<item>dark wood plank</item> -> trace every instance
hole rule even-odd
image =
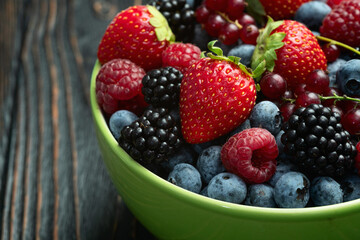
[[[109,178],[97,147],[89,103],[89,91],[91,70],[96,58],[97,46],[107,25],[117,12],[135,3],[131,0],[121,1],[107,0],[24,0],[20,1],[4,0],[0,2],[0,30],[1,34],[0,79],[0,156],[0,216],[1,220],[0,239],[154,239],[137,221],[122,202]]]

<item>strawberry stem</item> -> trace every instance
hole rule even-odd
[[[332,39],[321,36],[316,36],[317,39],[322,41],[329,42],[331,44],[337,45],[349,50],[359,55],[360,55],[360,51],[357,50],[350,46],[345,44]]]

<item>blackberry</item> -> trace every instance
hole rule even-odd
[[[163,15],[166,18],[171,29],[175,35],[177,41],[188,42],[192,39],[194,32],[195,21],[195,17],[193,8],[184,0],[153,0],[148,4],[157,8]]]
[[[142,82],[143,86],[142,91],[145,101],[155,107],[159,107],[170,108],[175,107],[179,102],[179,98],[181,82],[183,75],[180,71],[172,67],[164,67],[166,68],[155,69],[150,71],[143,77]]]
[[[328,176],[336,178],[340,178],[353,169],[354,165],[354,159],[356,155],[356,150],[355,145],[351,142],[350,135],[342,126],[340,122],[340,115],[319,104],[312,104],[307,107],[300,107],[292,114],[287,122],[283,126],[284,133],[280,139],[284,145],[284,151],[289,155],[293,156],[292,161],[299,166],[300,170],[309,177],[322,176]]]
[[[154,163],[157,165],[161,162],[165,161],[181,147],[182,143],[180,127],[176,123],[172,116],[168,112],[166,108],[148,108],[139,119],[124,127],[121,132],[121,135],[118,141],[120,146],[134,159],[145,166]]]

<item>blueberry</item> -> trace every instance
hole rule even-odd
[[[284,130],[280,130],[278,134],[276,134],[275,138],[277,146],[278,146],[279,154],[279,155],[283,153],[284,145],[281,140],[281,136],[285,133]]]
[[[337,73],[336,79],[340,90],[345,94],[351,96],[355,96],[359,97],[360,95],[360,59],[353,59],[349,61],[348,61],[341,67]]]
[[[268,182],[270,185],[274,187],[281,176],[288,172],[295,171],[297,170],[297,168],[294,164],[289,161],[279,161],[277,164],[276,170],[274,174],[270,179]]]
[[[195,157],[196,155],[193,149],[188,145],[185,145],[179,149],[175,154],[171,155],[172,156],[168,158],[168,161],[165,161],[161,162],[161,166],[168,172],[172,171],[175,165],[179,164],[180,163],[187,163],[193,165],[195,162]]]
[[[249,117],[251,126],[254,127],[259,127],[267,129],[267,130],[275,136],[278,134],[281,129],[282,121],[282,116],[279,109],[273,102],[265,100],[258,103],[253,108]]]
[[[329,75],[330,82],[329,86],[332,87],[336,86],[336,75],[338,71],[346,62],[346,60],[339,58],[333,62],[328,64],[327,69],[328,73],[329,72],[328,76]]]
[[[138,116],[131,112],[127,110],[119,110],[112,114],[109,120],[109,127],[115,139],[117,139],[119,138],[121,134],[121,130],[126,126],[131,124],[133,122],[138,119]]]
[[[218,145],[220,146],[224,144],[227,141],[228,137],[229,136],[225,135],[210,141],[198,144],[193,144],[191,145],[195,152],[199,154],[201,154],[202,151],[209,147],[214,145]]]
[[[251,63],[251,61],[255,47],[254,45],[246,44],[241,44],[231,49],[228,54],[230,56],[234,56],[239,57],[241,58],[240,62],[245,65],[249,67],[250,67]]]
[[[295,172],[291,171],[282,175],[275,185],[274,190],[274,198],[276,203],[279,207],[286,208],[302,208],[306,206],[309,200],[310,196],[309,192],[310,182],[308,178],[303,174],[299,172]]]
[[[220,156],[221,150],[221,146],[212,146],[208,148],[204,149],[198,158],[196,165],[197,168],[203,180],[207,185],[213,177],[218,174],[225,171],[225,168],[222,163]]]
[[[230,137],[246,129],[252,128],[251,127],[250,122],[251,121],[247,118],[244,122],[229,133],[229,137]]]
[[[318,31],[320,27],[325,16],[331,12],[331,9],[326,3],[317,1],[311,1],[301,5],[297,10],[294,17],[294,20],[298,21],[306,25],[309,29]]]
[[[313,202],[315,206],[322,206],[340,203],[343,202],[343,193],[339,183],[330,177],[324,176],[320,176],[322,177],[316,177],[312,180],[310,190],[310,194],[312,201]]]
[[[360,176],[356,175],[355,173],[344,178],[341,182],[341,187],[343,191],[344,195],[344,202],[353,200],[358,199],[360,198]]]
[[[199,47],[202,51],[206,51],[208,50],[207,46],[208,42],[210,42],[212,38],[207,34],[206,30],[202,28],[201,24],[195,24],[194,31],[194,36],[192,42],[195,45]]]
[[[248,189],[248,193],[245,201],[246,205],[262,207],[276,207],[276,204],[274,198],[274,189],[270,185],[264,184],[252,184],[254,185],[250,185]]]
[[[198,193],[201,191],[202,186],[200,173],[198,171],[195,167],[189,164],[185,163],[180,163],[175,166],[173,170],[169,173],[167,180],[175,185],[176,185],[185,189],[193,192]]]
[[[208,185],[207,190],[208,197],[228,202],[237,203],[241,203],[245,200],[247,192],[247,188],[245,182],[241,178],[234,174],[225,172],[226,173],[221,173],[212,178]]]
[[[201,195],[208,197],[207,188],[209,187],[207,186],[203,188],[200,192]]]

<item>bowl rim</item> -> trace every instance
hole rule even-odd
[[[177,186],[156,175],[131,158],[118,144],[108,127],[107,123],[97,102],[95,90],[96,84],[96,76],[100,68],[100,62],[96,60],[91,76],[90,91],[90,97],[91,109],[95,126],[98,128],[109,146],[112,150],[126,166],[138,176],[153,185],[159,187],[163,191],[182,201],[203,209],[218,212],[216,213],[225,214],[234,217],[239,217],[244,216],[250,219],[263,219],[279,221],[301,221],[328,220],[335,217],[354,214],[360,211],[360,199],[350,201],[332,205],[300,208],[270,208],[251,206],[226,202],[210,198],[187,190]]]

